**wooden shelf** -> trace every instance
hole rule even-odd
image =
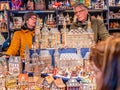
[[[9,33],[7,32],[0,32],[3,34]]]
[[[65,24],[68,26],[74,24],[72,23],[68,24]],[[63,26],[63,24],[58,24],[59,26]]]
[[[120,28],[115,28],[117,29],[113,28],[109,28],[109,31],[115,31],[113,30],[120,31]]]
[[[89,12],[97,12],[95,13],[99,12],[102,12],[108,10],[106,9],[90,9]]]
[[[107,11],[107,9],[89,9],[88,12],[100,12]],[[74,12],[74,10],[62,10],[65,12]]]
[[[120,18],[109,18],[109,20],[120,20]]]
[[[109,8],[120,8],[120,6],[109,6]]]
[[[65,10],[65,12],[74,12],[74,10]]]
[[[18,10],[20,11],[16,10],[10,10],[10,12],[15,13],[26,13],[31,11],[35,13],[55,13],[55,10]]]
[[[112,11],[118,11],[120,8],[120,6],[109,6],[109,10]]]

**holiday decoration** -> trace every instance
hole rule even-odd
[[[20,10],[21,4],[22,6],[22,1],[20,0],[12,0],[12,10]]]

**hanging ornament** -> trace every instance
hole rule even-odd
[[[22,1],[20,0],[12,0],[12,10],[19,10],[21,5],[22,5]]]

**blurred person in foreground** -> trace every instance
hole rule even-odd
[[[34,37],[36,22],[37,18],[37,14],[36,14],[32,12],[28,12],[24,15],[23,19],[24,17],[24,22],[25,22],[21,29],[22,30],[19,30],[15,31],[12,38],[11,43],[7,51],[6,52],[7,55],[11,55],[16,56],[17,54],[21,56],[23,58],[24,58],[24,54],[26,46],[27,45],[30,50],[32,47],[32,38]]]
[[[97,46],[91,48],[90,59],[91,63],[94,68],[95,73],[96,71],[96,76],[97,90],[120,90],[120,35],[119,37],[117,36],[115,37],[109,37],[106,41],[102,41],[96,45]]]
[[[90,18],[90,17],[89,13],[88,12],[88,8],[82,3],[78,3],[74,5],[74,14],[77,19],[77,22],[74,22],[70,27],[70,29],[78,29],[80,27],[85,29],[86,31],[87,29],[87,25],[88,19],[89,17],[91,22],[91,27],[94,33],[94,39],[97,44],[98,40],[103,40],[107,39],[108,36],[109,38],[109,34],[104,23],[102,21],[95,18]]]

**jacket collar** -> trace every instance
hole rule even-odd
[[[89,13],[87,19],[85,22],[81,22],[77,21],[75,24],[75,26],[83,28],[86,30],[88,26],[88,18],[90,18],[91,24],[93,22],[92,17],[91,19]]]
[[[78,26],[83,27],[87,25],[88,23],[88,21],[89,17],[91,22],[90,14],[88,14],[87,19],[85,22],[81,22],[77,21],[76,23]]]
[[[25,33],[26,33],[30,32],[34,37],[35,31],[34,30],[32,31],[25,29],[27,30],[22,30],[24,29],[20,30]]]

